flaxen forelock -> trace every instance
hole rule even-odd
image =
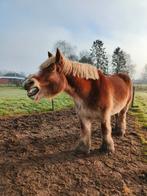
[[[49,58],[40,65],[40,66],[41,71],[42,69],[46,68],[52,64],[55,63],[55,57],[53,56]]]

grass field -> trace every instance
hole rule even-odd
[[[135,93],[134,106],[135,107],[131,108],[131,110],[135,116],[137,116],[139,123],[140,121],[142,125],[143,124],[144,127],[147,128],[147,84],[136,84],[135,87]]]
[[[147,128],[147,92],[145,91],[136,91],[135,94],[135,99],[134,106],[131,110],[137,117],[140,123],[142,123],[145,128]]]
[[[145,89],[140,90],[140,86],[138,91],[138,88],[135,93],[134,107],[132,108],[131,109],[131,113],[136,116],[137,124],[139,124],[142,129],[143,127],[144,132],[140,133],[138,133],[140,137],[141,141],[143,145],[143,151],[146,156],[147,154],[147,132],[146,134],[147,128],[147,90]],[[146,85],[145,88],[147,87]]]
[[[32,100],[27,97],[26,92],[26,91],[21,88],[16,87],[0,86],[0,116],[5,116],[9,115],[9,116],[13,115],[22,114],[29,114],[37,112],[46,112],[51,110],[52,108],[51,101],[44,99],[39,103],[36,103]],[[130,110],[138,117],[139,122],[143,123],[147,128],[147,91],[146,89],[144,90],[136,90],[135,95],[134,107]],[[73,105],[72,99],[68,96],[63,93],[54,99],[55,109],[56,110],[61,109],[65,107],[69,107]]]
[[[27,97],[26,92],[26,91],[21,88],[13,87],[7,87],[1,86],[0,89],[0,116],[8,116],[24,114],[29,114],[41,112],[47,112],[51,110],[52,110],[52,108],[51,101],[50,101],[46,99],[41,100],[40,103],[36,103],[32,100]],[[67,107],[69,107],[73,105],[72,99],[68,96],[63,93],[54,99],[55,110],[58,110]]]

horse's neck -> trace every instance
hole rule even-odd
[[[65,92],[74,98],[74,99],[78,97],[79,96],[77,91],[78,85],[76,80],[76,76],[75,78],[74,76],[70,74],[71,75],[66,76],[66,80],[67,82]]]
[[[99,80],[90,80],[92,79],[87,80],[83,78],[76,77],[71,74],[67,76],[66,77],[67,84],[66,87],[65,92],[69,94],[69,95],[73,97],[74,100],[79,99],[79,98],[84,101],[89,101],[88,99],[91,94],[95,94],[95,87],[96,89],[96,94],[98,94],[99,88]]]

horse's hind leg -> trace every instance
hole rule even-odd
[[[81,131],[80,136],[80,140],[75,150],[78,152],[80,152],[89,153],[91,148],[91,121],[89,119],[85,118],[80,118]]]
[[[126,115],[129,107],[127,106],[129,105],[126,106],[120,111],[118,121],[118,128],[117,132],[119,136],[124,136],[126,131]]]
[[[112,132],[115,133],[117,132],[118,128],[118,124],[119,114],[118,113],[114,115],[114,125],[112,129]]]

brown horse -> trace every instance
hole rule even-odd
[[[89,152],[91,147],[91,120],[95,117],[100,118],[101,122],[102,136],[103,140],[102,145],[100,149],[110,152],[114,152],[114,144],[111,133],[112,132],[111,123],[111,116],[118,113],[118,122],[117,120],[118,128],[117,133],[119,133],[122,137],[125,133],[126,127],[126,114],[132,99],[132,83],[129,77],[125,74],[121,73],[109,76],[105,75],[99,70],[95,67],[91,65],[71,61],[65,58],[57,48],[55,56],[48,52],[48,58],[45,62],[40,65],[40,69],[38,73],[30,76],[26,79],[24,83],[24,87],[27,91],[29,97],[34,97],[35,100],[38,101],[43,97],[53,97],[58,94],[64,91],[70,95],[73,99],[75,103],[81,126],[80,140],[76,149],[84,151]]]

